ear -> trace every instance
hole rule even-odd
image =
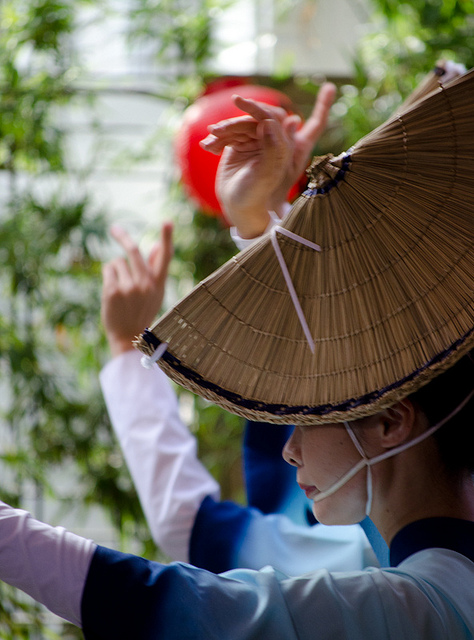
[[[379,421],[379,431],[380,441],[383,447],[387,449],[398,446],[413,438],[413,433],[416,420],[416,410],[412,402],[405,398],[386,410],[381,411],[378,415]]]

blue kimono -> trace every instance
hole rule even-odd
[[[263,639],[276,640],[383,639],[465,640],[474,638],[474,523],[450,518],[433,518],[407,525],[394,539],[391,549],[391,568],[364,571],[331,573],[321,570],[295,578],[288,578],[269,568],[260,571],[236,570],[218,575],[180,563],[163,565],[100,547],[94,553],[82,599],[82,623],[86,640],[238,640]]]

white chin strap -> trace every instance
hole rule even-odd
[[[362,459],[359,464],[362,463],[361,468],[367,465],[367,474],[366,478],[367,484],[367,496],[365,513],[367,517],[370,514],[372,503],[373,488],[372,481],[371,465],[378,461],[378,458],[368,459],[350,424],[346,421],[344,424],[346,430],[360,455]],[[413,442],[407,443],[410,447]],[[389,452],[393,455],[392,450]]]
[[[353,478],[358,472],[367,467],[367,489],[366,516],[370,515],[373,493],[371,466],[396,455],[414,446],[423,441],[432,435],[464,408],[474,395],[474,389],[448,416],[412,440],[372,458],[368,458],[365,453],[353,430],[348,422],[344,422],[345,428],[361,457],[361,460],[329,488],[319,493],[313,498],[313,502],[318,502],[332,495]]]

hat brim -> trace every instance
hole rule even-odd
[[[453,363],[473,347],[474,289],[474,76],[472,71],[420,100],[358,142],[347,155],[315,163],[308,190],[298,199],[282,227],[320,246],[319,252],[283,235],[277,239],[315,346],[312,354],[274,250],[270,234],[265,236],[206,279],[140,338],[139,348],[149,354],[163,341],[169,345],[159,364],[174,381],[233,412],[251,419],[279,423],[312,424],[335,422],[369,415],[403,398]]]

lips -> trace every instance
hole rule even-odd
[[[298,484],[299,486],[305,494],[308,499],[313,499],[319,492],[319,491],[316,487],[299,483]]]

